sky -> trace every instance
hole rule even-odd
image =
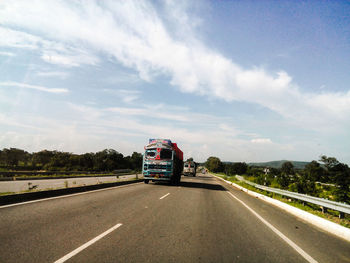
[[[13,147],[35,152],[45,149],[77,153],[96,152],[105,149],[114,149],[125,155],[142,151],[150,138],[169,138],[183,150],[185,158],[193,157],[195,161],[204,162],[211,156],[219,157],[222,161],[241,162],[260,162],[276,160],[288,160],[305,161],[318,160],[321,155],[336,157],[341,162],[350,163],[350,1],[247,1],[167,0],[163,1],[31,0],[0,1],[0,149]]]

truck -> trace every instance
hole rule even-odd
[[[142,172],[144,179],[144,183],[147,184],[151,181],[167,181],[173,184],[179,184],[181,179],[181,175],[183,170],[183,152],[178,148],[177,143],[173,143],[170,139],[149,139],[149,143],[144,147],[145,151],[143,157],[143,161]]]
[[[193,161],[187,161],[184,163],[184,167],[183,174],[186,176],[194,176],[192,177],[196,176],[196,163]]]

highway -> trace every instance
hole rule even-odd
[[[180,186],[157,183],[139,183],[24,204],[0,207],[0,262],[350,262],[350,243],[320,230],[273,206],[250,196],[208,175],[200,174],[196,177],[183,177]]]

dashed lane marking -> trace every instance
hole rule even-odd
[[[171,194],[169,193],[167,193],[167,194],[159,198],[160,200],[168,196],[169,195]]]
[[[123,225],[120,223],[119,223],[101,234],[98,236],[94,238],[89,241],[71,252],[63,257],[54,262],[55,263],[62,263],[66,261],[82,251],[107,235],[121,226]]]

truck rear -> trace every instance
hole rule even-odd
[[[184,164],[184,168],[183,173],[185,176],[196,176],[196,163],[193,161],[186,161]]]
[[[149,144],[145,148],[145,152],[143,156],[143,164],[142,171],[144,178],[144,182],[147,184],[150,180],[155,181],[167,181],[173,184],[178,184],[180,181],[183,168],[183,153],[178,147],[176,143],[172,143],[170,139],[149,139]]]

